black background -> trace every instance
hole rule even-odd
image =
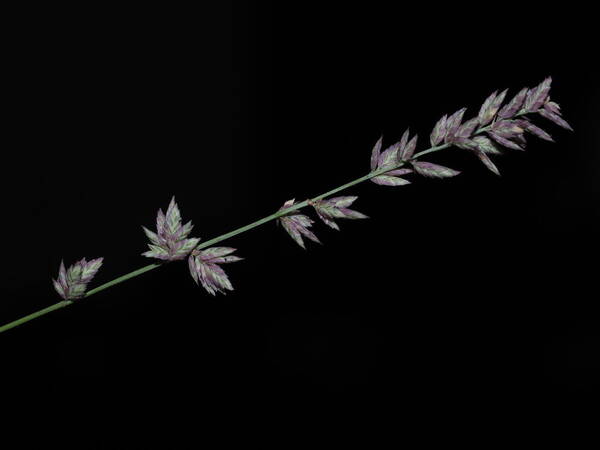
[[[93,405],[108,403],[116,411],[134,405],[170,405],[161,412],[187,406],[218,421],[259,411],[312,411],[311,416],[342,406],[351,415],[382,411],[428,421],[434,418],[484,422],[495,414],[525,420],[575,399],[592,403],[600,388],[600,321],[597,288],[600,206],[597,69],[589,55],[594,46],[582,12],[524,7],[391,6],[374,2],[352,6],[240,4],[221,3],[192,10],[140,8],[34,9],[16,12],[4,59],[7,130],[3,153],[4,263],[0,317],[4,323],[59,301],[50,284],[62,258],[69,264],[84,256],[106,258],[94,286],[147,264],[142,226],[153,226],[156,212],[175,194],[184,218],[195,222],[194,236],[209,239],[271,213],[287,201],[316,195],[367,173],[371,146],[382,133],[389,144],[409,126],[420,135],[419,149],[425,149],[433,123],[442,115],[467,106],[472,116],[493,89],[532,86],[550,74],[554,80],[551,96],[560,104],[575,133],[545,124],[557,142],[553,144],[531,138],[527,153],[508,152],[497,161],[503,177],[491,175],[476,159],[454,148],[430,159],[464,171],[459,177],[441,181],[415,179],[411,186],[391,189],[364,182],[347,193],[361,196],[354,206],[372,219],[341,223],[342,232],[314,225],[324,245],[302,250],[279,228],[269,224],[228,241],[246,260],[226,267],[237,291],[212,299],[193,282],[184,263],[171,264],[0,335],[5,392],[52,393]]]

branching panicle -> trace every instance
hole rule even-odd
[[[211,247],[215,244],[274,220],[281,225],[298,245],[305,249],[304,238],[321,243],[311,229],[314,221],[299,210],[312,205],[318,217],[328,226],[339,231],[336,219],[363,219],[368,217],[350,208],[357,196],[332,196],[343,190],[368,180],[378,185],[401,186],[411,183],[403,177],[414,173],[428,178],[447,178],[457,176],[460,171],[419,159],[425,155],[451,147],[470,151],[492,172],[499,176],[499,170],[491,158],[502,154],[501,147],[516,150],[525,150],[527,133],[553,143],[553,138],[531,120],[536,114],[568,130],[573,128],[563,119],[560,106],[549,98],[552,79],[548,77],[534,88],[523,88],[504,105],[508,90],[494,92],[486,98],[475,117],[463,121],[467,109],[463,108],[438,120],[429,137],[431,147],[417,153],[417,134],[411,138],[407,128],[400,140],[384,149],[382,136],[377,140],[371,152],[370,170],[368,174],[321,195],[299,203],[289,200],[275,213],[250,224],[201,244],[200,239],[188,237],[193,227],[191,223],[182,224],[180,211],[173,197],[166,212],[158,211],[155,232],[143,227],[151,248],[143,256],[166,261],[182,260],[187,257],[190,273],[196,283],[201,285],[212,295],[233,290],[233,286],[221,265],[242,260],[232,254],[236,250],[230,247]],[[87,286],[102,264],[102,257],[89,261],[83,259],[66,269],[61,262],[58,279],[53,281],[55,289],[65,301],[0,327],[1,332],[71,303],[72,300],[91,295],[160,266],[152,264],[125,275],[94,289],[86,294]]]

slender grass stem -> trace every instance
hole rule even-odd
[[[279,218],[289,213],[303,208],[309,205],[309,201],[315,201],[323,199],[358,184],[385,173],[403,166],[405,162],[400,162],[398,165],[373,171],[368,174],[337,187],[329,191],[319,195],[309,200],[305,200],[294,205],[289,208],[278,211],[254,222],[219,236],[200,244],[197,248],[203,249],[253,229],[259,226]],[[165,264],[154,264],[148,265],[119,277],[88,291],[82,298],[86,298],[104,290],[164,265]],[[8,330],[58,309],[71,305],[74,301],[62,301],[9,323],[0,327],[0,333]],[[423,155],[438,151],[446,148],[450,146],[449,144],[445,144],[432,147],[414,155],[413,160]]]
[[[84,296],[84,298],[88,297],[106,289],[147,272],[156,268],[162,266],[162,264],[158,264],[154,263],[156,264],[151,264],[117,278],[88,291]]]
[[[0,332],[3,332],[34,319],[61,308],[68,306],[74,302],[65,300],[54,304],[50,306],[16,320],[5,325],[0,328]]]

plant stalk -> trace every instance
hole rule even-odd
[[[0,332],[3,332],[22,324],[48,313],[64,307],[68,306],[74,302],[67,300],[63,301],[59,302],[33,313],[16,320],[5,325],[0,328]]]

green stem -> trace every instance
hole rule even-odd
[[[412,159],[416,159],[421,156],[444,149],[450,147],[450,144],[442,144],[444,145],[435,146],[420,152],[414,155]]]
[[[48,313],[53,311],[67,306],[74,302],[65,300],[57,303],[38,311],[23,317],[19,319],[0,327],[0,332],[3,332]]]
[[[135,277],[161,266],[163,264],[151,264],[134,271],[112,280],[89,291],[84,295],[84,298],[88,297],[108,288],[121,283],[127,280]]]
[[[279,211],[256,221],[252,223],[227,233],[200,244],[196,249],[203,249],[250,230],[269,222],[277,219],[291,212],[308,206],[310,202],[318,201],[358,184],[385,173],[403,166],[405,162],[400,162],[398,165],[373,171],[368,174],[328,191],[309,200],[305,200],[290,207]],[[83,298],[89,297],[97,293],[154,269],[162,266],[164,264],[151,264],[126,274],[88,291]],[[70,305],[74,302],[69,300],[67,301],[62,301],[0,327],[0,333],[10,329],[60,308]],[[423,155],[441,150],[451,146],[448,144],[432,147],[414,155],[412,159],[415,159]]]

